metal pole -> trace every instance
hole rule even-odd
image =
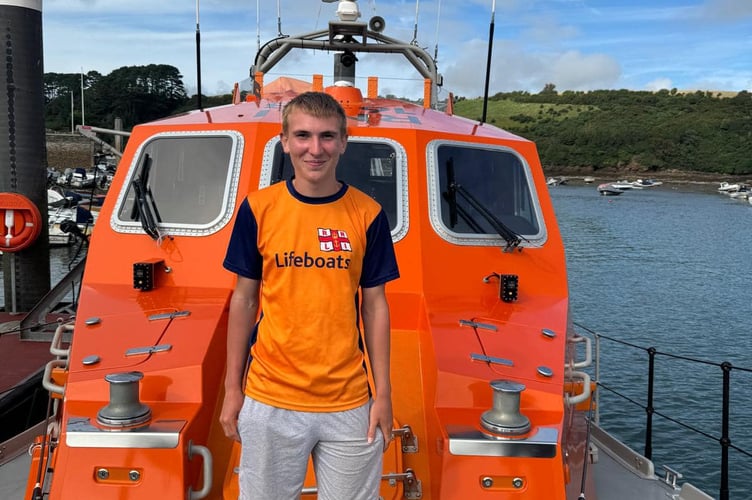
[[[75,133],[74,118],[74,93],[71,89],[70,96],[71,94],[71,133]]]
[[[729,437],[730,401],[730,374],[732,367],[731,362],[724,362],[720,365],[723,371],[723,391],[722,395],[723,399],[722,405],[722,430],[720,442],[721,446],[721,481],[719,493],[720,500],[729,500],[729,458],[728,454],[731,441]]]
[[[647,459],[652,460],[652,419],[654,411],[653,403],[654,381],[655,368],[654,370],[656,349],[652,347],[648,349],[649,357],[649,362],[648,389],[646,409],[645,409],[647,417],[645,439],[645,451],[644,455]]]
[[[600,358],[601,340],[600,335],[596,334],[595,337],[595,379],[597,384],[600,385]],[[596,389],[595,400],[595,423],[600,425],[600,391]]]
[[[81,103],[82,121],[82,125],[85,125],[85,113],[84,92],[84,77],[83,68],[81,68]]]
[[[10,253],[10,274],[11,296],[11,312],[15,314],[19,311],[17,311],[16,282],[16,276],[15,278],[16,268],[15,253]]]
[[[199,0],[196,0],[196,50],[197,72],[197,107],[200,111],[202,108],[202,101],[201,78],[201,69],[200,46],[200,31],[199,8]]]

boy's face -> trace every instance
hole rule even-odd
[[[296,180],[313,185],[318,185],[336,182],[336,167],[340,156],[346,149],[347,137],[340,133],[340,123],[337,117],[319,118],[298,110],[293,110],[288,117],[288,134],[281,134],[281,141],[284,151],[289,154],[294,168]]]

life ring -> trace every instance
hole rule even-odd
[[[26,197],[20,194],[4,192],[0,194],[0,251],[12,253],[25,249],[35,241],[41,232],[41,214],[37,206]]]

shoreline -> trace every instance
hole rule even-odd
[[[601,169],[594,171],[590,169],[555,168],[543,169],[546,177],[564,178],[569,182],[595,185],[607,182],[614,182],[618,180],[625,180],[634,181],[638,179],[652,179],[661,181],[665,184],[672,184],[705,187],[712,187],[714,191],[722,182],[752,184],[752,175],[737,175],[703,172],[671,170],[652,172],[644,172],[628,171],[617,169]],[[584,183],[584,177],[591,177],[595,179],[592,183]]]

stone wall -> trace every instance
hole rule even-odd
[[[67,168],[74,168],[78,167],[89,168],[93,167],[94,154],[99,151],[98,145],[89,139],[78,134],[62,133],[48,133],[46,135],[47,163],[48,167],[59,171],[63,171]]]

